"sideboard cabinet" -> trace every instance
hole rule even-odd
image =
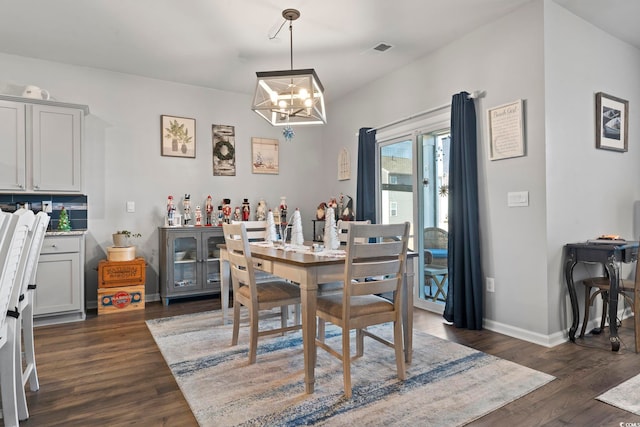
[[[35,297],[34,302],[34,321],[38,325],[81,320],[85,320],[84,265],[84,243],[85,237],[83,233],[78,233],[56,234],[45,236],[37,268]]]
[[[160,245],[160,295],[164,304],[168,305],[171,299],[220,293],[220,250],[217,245],[224,243],[224,239],[221,227],[206,227],[159,227]]]
[[[84,115],[88,113],[88,107],[76,104],[61,103],[53,101],[30,100],[25,98],[0,95],[0,138],[3,142],[0,146],[0,156],[3,160],[3,166],[0,170],[0,191],[37,193],[38,192],[53,192],[82,193],[82,144]]]

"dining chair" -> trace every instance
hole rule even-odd
[[[258,337],[301,329],[301,324],[288,325],[288,305],[299,305],[301,301],[299,287],[284,280],[276,279],[260,282],[256,282],[254,263],[251,254],[249,240],[244,222],[234,224],[223,224],[223,232],[227,249],[234,296],[233,305],[233,320],[232,347],[238,344],[241,305],[247,307],[249,312],[249,327],[250,331],[249,348],[249,364],[256,363]],[[280,306],[280,313],[281,323],[279,328],[259,330],[259,311],[272,309]]]
[[[30,390],[35,391],[39,390],[39,384],[35,358],[33,312],[33,308],[36,286],[35,282],[39,258],[50,218],[47,213],[39,212],[35,217],[32,229],[29,233],[28,244],[24,249],[25,254],[22,258],[20,269],[19,295],[17,303],[22,326],[16,332],[17,375],[16,379],[19,383],[19,402],[26,404],[26,398],[23,387],[29,382]],[[22,350],[22,342],[24,342],[24,356]],[[24,369],[22,358],[24,357]]]
[[[338,232],[338,239],[341,245],[346,245],[348,232],[348,228],[350,224],[369,224],[372,222],[369,220],[347,221],[342,220],[338,220],[336,225]]]
[[[602,313],[599,331],[603,332],[608,314],[608,306],[610,286],[610,277],[602,276],[600,277],[592,277],[582,280],[582,283],[585,287],[585,313],[580,335],[580,338],[584,337],[589,319],[590,309],[598,295],[602,295],[603,304]],[[620,279],[618,292],[620,293],[633,309],[634,317],[635,352],[640,354],[640,262],[636,261],[635,276],[634,280]],[[617,319],[609,319],[609,322],[613,321],[617,321]]]
[[[316,340],[316,348],[321,348],[342,361],[345,397],[350,398],[352,394],[351,379],[351,361],[364,355],[364,337],[367,336],[394,349],[398,379],[405,380],[405,373],[402,322],[402,291],[409,236],[410,224],[406,222],[402,224],[354,224],[350,225],[348,234],[342,294],[318,296],[315,316],[342,328],[342,349],[338,351],[325,342],[324,335],[319,335]],[[393,342],[367,329],[366,327],[393,321]],[[356,329],[356,355],[351,357],[350,333],[352,329]],[[392,301],[378,295],[387,293],[394,293]]]
[[[3,261],[2,269],[0,273],[0,389],[2,404],[2,409],[5,426],[17,426],[19,421],[29,418],[25,400],[20,399],[19,390],[24,388],[17,380],[17,344],[18,331],[20,330],[18,304],[21,273],[21,269],[25,264],[23,260],[25,246],[28,245],[29,233],[33,225],[35,216],[31,210],[20,209],[11,215],[16,218],[11,220],[9,224],[16,224],[7,231],[0,252],[0,257]],[[20,367],[20,376],[22,371]]]
[[[428,262],[425,262],[424,270],[425,280],[425,287],[429,286],[429,296],[434,302],[438,300],[438,296],[442,295],[442,300],[446,300],[446,295],[445,286],[448,279],[448,261],[447,257],[448,239],[448,231],[437,227],[428,227],[424,229],[424,245],[425,253],[428,252]],[[435,294],[431,297],[431,284],[435,285]],[[420,297],[426,297],[423,289]],[[424,259],[427,260],[427,255]]]

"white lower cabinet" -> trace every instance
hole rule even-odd
[[[57,235],[45,237],[37,269],[36,282],[36,291],[34,303],[34,315],[36,325],[59,323],[85,319],[84,268],[84,234],[80,235]]]

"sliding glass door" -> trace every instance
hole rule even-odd
[[[411,225],[410,249],[419,252],[419,269],[414,292],[414,305],[432,311],[442,313],[448,285],[447,274],[448,200],[448,172],[449,138],[448,123],[440,121],[424,129],[415,129],[400,136],[390,137],[384,140],[379,135],[377,145],[377,185],[379,192],[378,221],[385,224],[409,221]]]

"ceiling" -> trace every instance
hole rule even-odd
[[[297,8],[302,16],[293,23],[293,68],[314,68],[325,87],[328,100],[335,99],[445,45],[467,33],[512,11],[530,0],[210,0],[3,0],[0,18],[0,52],[137,75],[248,94],[254,91],[255,72],[290,69],[289,29],[282,15],[284,8]],[[640,16],[640,0],[554,0],[559,4],[640,49],[640,27],[630,21]],[[372,49],[381,42],[393,46],[383,54]]]

